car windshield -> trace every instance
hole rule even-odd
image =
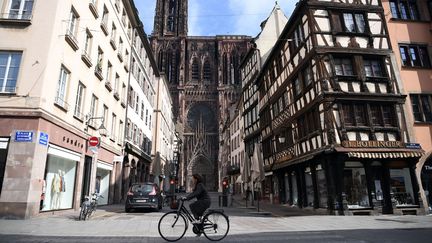
[[[142,185],[133,185],[131,189],[132,192],[141,192],[148,193],[152,192],[153,188],[153,185],[149,184],[146,184]]]

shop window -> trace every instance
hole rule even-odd
[[[103,196],[103,197],[99,199],[98,204],[100,205],[104,205],[108,204],[109,192],[110,179],[111,171],[106,169],[107,166],[103,164],[98,163],[98,166],[96,174],[95,188],[95,192],[96,192]]]
[[[291,175],[292,194],[292,205],[298,205],[298,194],[297,181],[297,177],[295,172],[294,171]]]
[[[68,209],[72,208],[73,199],[74,195],[74,190],[76,171],[76,161],[70,159],[48,154],[46,169],[45,181],[46,185],[45,198],[42,204],[42,211],[46,211],[64,209]]]
[[[392,202],[396,203],[396,206],[400,206],[413,205],[414,203],[414,195],[412,182],[409,168],[405,168],[401,169],[390,169],[390,176],[391,180],[390,184],[391,188],[391,196]]]
[[[305,169],[305,180],[306,188],[307,202],[307,206],[309,207],[313,207],[314,201],[314,191],[312,177],[312,173],[310,168],[309,167]]]
[[[344,192],[349,209],[355,209],[368,208],[370,207],[368,193],[366,177],[365,170],[363,166],[360,162],[346,162],[344,170]]]
[[[325,175],[325,171],[322,169],[321,165],[318,165],[316,169],[317,185],[318,189],[319,201],[319,207],[322,208],[327,208],[327,202],[328,198],[327,185]]]

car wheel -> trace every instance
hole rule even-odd
[[[125,210],[126,213],[130,213],[131,212],[131,208],[126,207]]]

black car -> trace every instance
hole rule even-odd
[[[163,199],[161,193],[157,184],[149,182],[145,183],[134,183],[129,189],[127,193],[127,197],[125,205],[125,212],[129,212],[133,209],[143,208],[161,210],[163,203]]]

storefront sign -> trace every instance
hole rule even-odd
[[[399,141],[343,141],[342,144],[342,146],[346,147],[359,148],[398,148],[403,147],[403,144]]]
[[[33,140],[33,135],[34,135],[33,131],[16,131],[15,134],[15,142],[32,142]]]
[[[411,149],[421,149],[421,145],[418,143],[405,143],[405,147]]]
[[[47,133],[41,132],[40,131],[39,140],[39,144],[47,146],[48,144],[49,139],[49,135]]]

